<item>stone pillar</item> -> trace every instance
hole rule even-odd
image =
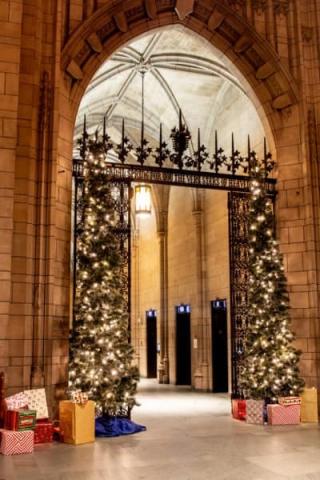
[[[209,364],[208,360],[209,348],[209,337],[208,324],[206,312],[206,289],[207,285],[206,272],[206,258],[205,245],[204,222],[203,199],[202,192],[196,190],[195,197],[194,208],[192,212],[194,220],[195,230],[195,250],[196,272],[196,306],[193,312],[193,319],[195,327],[192,331],[194,336],[195,345],[192,338],[193,357],[195,367],[193,375],[193,384],[195,389],[204,390],[209,390]]]
[[[159,383],[166,384],[164,383],[169,383],[169,368],[168,345],[168,270],[168,233],[167,229],[168,215],[168,211],[164,212],[161,212],[161,224],[162,228],[158,230],[159,243],[160,249],[160,327],[160,352],[159,375]]]

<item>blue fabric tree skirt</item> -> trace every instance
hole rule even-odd
[[[124,435],[128,435],[141,432],[146,430],[145,426],[137,424],[134,422],[128,419],[120,417],[102,417],[104,416],[96,418],[95,423],[95,433],[96,437],[114,437]]]

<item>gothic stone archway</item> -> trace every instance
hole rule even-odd
[[[268,141],[276,153],[279,166],[278,172],[279,198],[277,214],[279,234],[286,260],[294,325],[298,335],[298,342],[303,349],[302,372],[309,382],[313,384],[317,377],[316,364],[304,338],[311,335],[309,322],[316,321],[317,297],[307,292],[317,288],[312,265],[315,253],[313,242],[306,243],[306,234],[314,238],[313,218],[308,205],[311,201],[308,196],[310,181],[310,170],[306,155],[298,141],[303,121],[303,116],[299,103],[299,91],[294,77],[289,73],[285,61],[280,61],[275,49],[235,10],[218,2],[194,2],[192,13],[183,19],[179,18],[175,10],[175,2],[171,0],[132,0],[117,3],[108,2],[79,24],[64,46],[61,59],[62,78],[55,108],[59,111],[55,130],[57,135],[57,158],[55,207],[59,213],[56,217],[55,232],[57,249],[54,258],[55,270],[53,291],[58,307],[53,313],[68,322],[69,286],[65,273],[70,241],[70,208],[71,164],[74,123],[80,100],[91,78],[100,65],[118,48],[136,36],[153,29],[179,23],[199,34],[225,55],[229,62],[242,78],[246,86],[249,97],[254,101],[269,135]],[[288,15],[287,11],[281,11],[276,15]]]

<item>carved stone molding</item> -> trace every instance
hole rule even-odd
[[[182,22],[181,16],[187,15],[187,20],[198,32],[208,30],[215,33],[212,43],[215,44],[215,38],[218,44],[222,42],[227,52],[227,46],[238,55],[241,64],[247,72],[251,68],[256,72],[256,79],[263,82],[275,104],[274,108],[279,109],[288,102],[288,98],[282,96],[289,92],[291,101],[296,102],[298,90],[293,79],[288,77],[277,63],[276,57],[270,49],[265,47],[267,43],[264,39],[257,41],[251,26],[242,18],[239,8],[246,8],[247,0],[224,0],[212,2],[208,0],[138,0],[129,2],[120,2],[112,7],[104,6],[91,19],[87,19],[85,27],[77,29],[63,49],[61,62],[63,70],[74,80],[69,84],[75,95],[80,95],[82,89],[78,89],[82,80],[95,63],[97,56],[103,57],[104,46],[112,44],[113,38],[119,37],[119,31],[126,35],[132,30],[143,33],[144,29],[148,31],[151,19],[155,26],[159,18],[159,25]],[[290,0],[250,0],[255,11],[262,10],[271,4],[277,14],[286,14],[290,5]],[[279,72],[281,79],[278,88],[270,78],[275,71]],[[180,18],[176,17],[179,9]]]
[[[268,3],[267,0],[252,0],[252,2],[251,2],[253,10],[259,15],[261,15],[267,8]]]
[[[116,15],[114,15],[114,18],[117,26],[120,31],[124,33],[128,31],[128,26],[126,17],[124,13],[122,12],[121,12]]]
[[[193,12],[195,0],[177,0],[175,9],[178,16],[180,20],[183,20],[189,15]]]
[[[272,107],[277,110],[282,110],[292,105],[292,101],[289,94],[287,93],[280,95],[273,100],[272,103]]]
[[[73,60],[71,60],[68,65],[66,69],[67,73],[74,79],[77,80],[81,80],[83,77],[83,73],[79,65]]]
[[[241,53],[249,48],[252,44],[253,43],[251,38],[246,35],[242,35],[237,41],[235,45],[234,46],[234,51],[237,53]]]
[[[157,14],[157,9],[156,0],[145,0],[145,6],[147,14],[150,19],[152,19],[156,18]]]
[[[271,76],[275,71],[274,65],[269,62],[267,62],[261,66],[256,72],[256,78],[262,80],[263,80]]]
[[[87,41],[90,46],[94,52],[99,53],[101,53],[103,49],[102,43],[96,33],[94,31],[87,39]]]
[[[242,9],[246,4],[246,0],[226,0],[226,4],[238,10]]]
[[[311,42],[313,37],[313,28],[308,26],[302,25],[301,27],[301,31],[303,40],[307,43]]]
[[[282,15],[286,16],[288,13],[289,12],[290,0],[273,0],[273,5],[274,11],[276,15]]]
[[[215,30],[220,26],[223,21],[225,17],[225,15],[217,10],[216,8],[211,15],[208,20],[208,28],[210,31],[214,31]]]

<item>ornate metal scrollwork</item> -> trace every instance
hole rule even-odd
[[[241,359],[243,352],[243,344],[246,328],[248,300],[247,287],[249,279],[249,255],[248,232],[249,227],[248,223],[249,211],[249,195],[245,193],[230,192],[228,200],[229,208],[229,240],[230,284],[231,328],[232,368],[232,393],[236,396],[240,395],[238,384],[239,370],[241,366]]]
[[[250,140],[248,136],[248,150],[246,155],[242,155],[235,145],[233,132],[231,136],[231,154],[229,158],[218,143],[218,134],[215,130],[215,146],[213,155],[209,154],[205,145],[201,143],[199,129],[198,134],[197,150],[192,154],[191,147],[191,134],[188,128],[182,121],[182,114],[180,110],[179,115],[179,125],[171,130],[170,138],[172,143],[171,150],[163,138],[162,125],[160,124],[159,146],[153,148],[144,135],[144,124],[142,120],[140,144],[135,148],[126,134],[124,120],[122,122],[121,142],[114,145],[106,132],[106,124],[104,120],[102,137],[97,129],[92,136],[87,133],[85,121],[82,138],[78,141],[80,158],[84,158],[88,148],[92,154],[102,154],[106,160],[109,155],[112,165],[122,165],[126,167],[140,165],[147,170],[151,168],[177,170],[184,172],[211,172],[211,175],[224,175],[236,177],[248,177],[257,165],[264,171],[266,180],[276,164],[272,160],[271,152],[267,152],[265,139],[264,143],[264,158],[260,161],[255,152],[250,150]],[[112,159],[109,153],[113,153]]]

